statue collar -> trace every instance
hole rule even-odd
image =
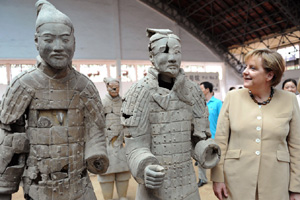
[[[180,68],[178,76],[175,79],[174,85],[173,86],[169,93],[164,95],[160,94],[156,91],[152,96],[153,98],[162,108],[167,109],[169,102],[171,98],[171,94],[174,93],[175,93],[178,98],[182,101],[190,105],[192,105],[192,94],[190,94],[190,91],[188,87],[187,86],[187,81],[188,81],[185,76],[184,71],[185,70],[181,69]],[[157,69],[153,68],[150,68],[148,72],[150,73],[148,74],[157,80],[158,83],[158,77],[159,73]]]
[[[114,98],[112,97],[108,94],[106,94],[106,98],[107,98],[111,101],[115,102],[120,101],[121,98],[120,95]]]

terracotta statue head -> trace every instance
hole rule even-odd
[[[119,96],[119,81],[117,79],[111,78],[104,78],[104,81],[106,85],[107,89],[108,92],[111,97],[114,98]]]
[[[36,4],[37,12],[36,27],[35,40],[35,44],[39,53],[40,57],[51,67],[55,69],[63,69],[70,65],[74,54],[75,48],[75,43],[74,30],[73,25],[69,17],[62,13],[58,10],[51,4],[45,0],[39,0]]]
[[[155,68],[159,71],[159,73],[173,78],[177,76],[178,75],[181,63],[181,48],[180,39],[169,30],[167,29],[147,29],[148,36],[150,39],[148,47],[149,48],[149,52],[150,60]]]

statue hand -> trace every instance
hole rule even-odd
[[[221,153],[220,147],[216,144],[214,140],[210,138],[206,139],[208,140],[202,140],[197,143],[195,149],[195,158],[203,168],[208,169],[212,168],[213,167],[219,162]]]
[[[162,166],[158,165],[148,165],[145,169],[144,174],[145,186],[150,189],[156,189],[160,188],[163,182],[165,174],[164,169]]]
[[[101,174],[106,172],[109,165],[109,161],[107,157],[103,155],[96,155],[91,157],[90,157],[86,159],[87,165],[87,169],[92,173],[97,174]]]

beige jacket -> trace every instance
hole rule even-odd
[[[229,199],[238,200],[254,200],[256,192],[258,193],[258,198],[264,200],[289,200],[289,191],[300,193],[300,112],[296,96],[292,93],[276,89],[273,98],[269,104],[260,106],[255,103],[248,94],[248,89],[242,89],[229,92],[227,95],[220,113],[215,139],[221,148],[222,152],[221,162],[212,170],[212,181],[217,182],[225,182],[229,193]]]

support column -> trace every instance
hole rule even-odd
[[[106,65],[107,72],[107,76],[110,77],[111,77],[110,68],[111,67],[110,64],[106,63],[105,65]]]
[[[138,80],[138,71],[137,64],[135,64],[133,65],[135,70],[136,76],[136,83]]]
[[[114,18],[115,40],[116,58],[117,80],[118,79],[120,83],[120,93],[122,96],[122,87],[121,70],[121,64],[122,54],[121,37],[120,20],[120,11],[119,0],[114,0],[113,3],[114,9],[113,7],[114,13]]]
[[[7,75],[7,83],[9,86],[11,79],[11,64],[7,63],[6,65],[5,63]]]

